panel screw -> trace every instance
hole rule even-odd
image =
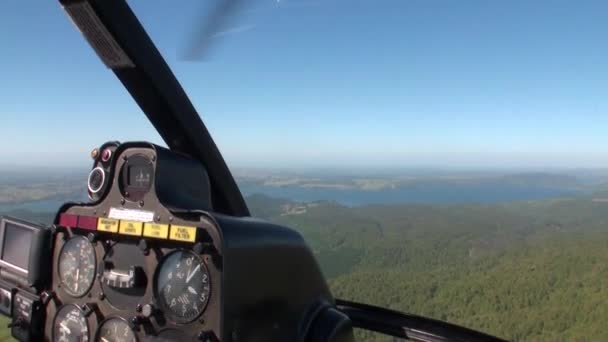
[[[120,202],[122,206],[123,205],[125,204],[125,199],[123,198],[122,197]]]
[[[198,334],[197,339],[200,341],[205,342],[209,342],[211,341],[211,337],[210,333],[209,333],[205,331],[202,331]]]
[[[90,243],[94,243],[96,241],[96,237],[95,234],[91,233],[88,233],[87,237]]]
[[[141,312],[142,310],[142,306],[141,304],[137,304],[136,308],[136,312]]]
[[[149,318],[154,314],[156,310],[153,304],[144,304],[141,310],[143,316],[147,318]]]
[[[99,301],[100,300],[104,300],[105,299],[105,295],[104,293],[100,293],[98,296]]]
[[[99,150],[98,148],[94,148],[91,152],[90,155],[92,159],[96,159],[99,155]]]
[[[142,207],[144,206],[144,201],[142,200],[140,201],[139,202],[139,206]]]
[[[132,328],[137,331],[139,330],[140,321],[138,317],[137,316],[133,316],[129,321]]]

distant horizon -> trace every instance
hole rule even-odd
[[[573,166],[567,167],[552,166],[542,167],[523,167],[475,166],[438,166],[428,165],[394,166],[373,165],[367,166],[343,166],[329,165],[307,166],[290,165],[282,166],[234,166],[228,165],[234,176],[247,176],[247,173],[265,172],[276,173],[299,173],[308,174],[325,173],[360,176],[372,174],[382,175],[409,174],[417,174],[422,172],[441,173],[465,173],[474,174],[478,173],[501,174],[526,173],[561,173],[565,174],[585,172],[608,172],[608,167],[577,167]],[[84,165],[64,165],[34,164],[0,163],[0,172],[16,172],[39,173],[45,172],[60,173],[88,172],[92,163]]]

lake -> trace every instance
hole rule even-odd
[[[296,201],[306,202],[322,200],[335,201],[346,206],[358,206],[372,204],[386,204],[409,203],[434,204],[487,203],[492,203],[523,200],[539,200],[560,197],[569,197],[580,195],[580,191],[570,190],[562,188],[539,187],[509,184],[498,182],[486,182],[478,184],[438,183],[413,184],[392,189],[384,189],[375,191],[352,189],[306,188],[295,186],[278,187],[258,185],[241,185],[241,192],[246,196],[258,193],[277,198],[284,198]],[[0,204],[0,213],[23,209],[41,212],[55,212],[66,200],[87,201],[86,195],[76,194],[69,198],[65,196],[36,201],[32,201],[15,204]]]
[[[245,196],[257,193],[273,197],[290,199],[304,202],[322,200],[332,200],[346,206],[358,206],[372,204],[386,204],[409,203],[434,204],[485,203],[493,203],[524,200],[539,200],[560,197],[568,197],[580,195],[580,191],[562,188],[538,187],[526,185],[508,184],[501,182],[486,182],[478,184],[443,183],[437,184],[430,183],[406,185],[393,189],[384,189],[375,191],[354,189],[305,188],[296,186],[274,187],[258,185],[242,185],[241,190]]]

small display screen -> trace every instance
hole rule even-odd
[[[128,186],[136,188],[148,189],[151,185],[153,168],[149,165],[132,165],[128,167]]]
[[[1,257],[3,261],[16,266],[27,270],[29,265],[29,255],[32,242],[32,238],[34,233],[32,230],[18,226],[9,222],[6,222],[4,232],[4,243]]]

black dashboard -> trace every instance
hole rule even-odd
[[[250,218],[237,218],[214,213],[209,181],[201,164],[187,157],[149,143],[124,143],[109,142],[91,152],[94,164],[87,180],[89,203],[66,203],[58,210],[54,226],[48,227],[21,222],[21,229],[0,238],[0,251],[8,250],[0,256],[0,312],[12,317],[11,330],[18,340],[79,341],[305,341],[306,332],[314,328],[314,319],[333,305],[333,299],[315,260],[299,234],[287,228]],[[13,229],[12,218],[3,218],[0,233]]]

